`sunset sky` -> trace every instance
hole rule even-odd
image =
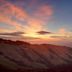
[[[4,38],[14,40],[20,40],[29,42],[34,43],[49,43],[60,44],[69,45],[67,44],[71,45],[72,41],[72,0],[0,0],[0,38]]]

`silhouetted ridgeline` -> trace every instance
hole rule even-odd
[[[25,45],[30,45],[30,43],[22,41],[17,41],[19,40],[15,41],[2,39],[0,37],[0,43],[3,43],[13,45],[22,45],[27,46]]]
[[[32,45],[30,46],[41,47],[53,47],[51,46],[56,47],[63,47],[63,46],[61,46],[49,44],[31,44],[27,42],[23,41],[19,41],[19,40],[16,41],[8,40],[0,38],[0,43],[3,43],[13,45],[22,45],[27,46],[25,45],[29,46]],[[65,47],[66,47],[65,45],[64,48]]]
[[[36,44],[31,44],[26,42],[20,41],[14,41],[2,39],[0,39],[0,72],[72,72],[72,48],[64,46],[60,46],[48,44],[38,44],[40,45]]]

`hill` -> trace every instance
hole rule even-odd
[[[36,72],[34,71],[39,72],[48,72],[46,71],[53,72],[64,72],[62,71],[67,72],[71,72],[72,70],[72,48],[64,46],[60,46],[48,44],[31,44],[26,42],[20,41],[14,41],[2,39],[0,39],[0,72],[2,71],[6,71],[6,70],[10,72],[13,71],[11,72],[15,71],[24,72],[22,71],[27,72],[27,71],[30,72],[28,71],[32,72]]]

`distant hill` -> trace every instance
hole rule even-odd
[[[10,72],[12,71],[16,71],[19,72],[17,71],[21,72],[19,71],[24,72],[22,71],[26,72],[24,71],[36,72],[34,71],[39,72],[48,72],[46,71],[53,72],[61,72],[65,71],[66,72],[70,72],[70,71],[72,72],[72,48],[64,46],[60,46],[48,44],[31,44],[26,42],[20,41],[14,41],[2,39],[0,39],[0,72],[4,70],[4,71],[6,70]]]

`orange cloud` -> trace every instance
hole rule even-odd
[[[34,17],[30,17],[28,20],[28,26],[26,30],[26,31],[31,32],[35,32],[45,30],[44,25],[47,23],[45,22],[49,22],[48,21],[52,15],[53,14],[53,10],[52,10],[51,6],[44,5],[39,7],[33,12],[32,16]]]
[[[6,32],[10,31],[8,29],[0,28],[0,33]]]
[[[28,27],[27,25],[26,30],[28,33],[32,33],[30,32],[35,33],[37,31],[39,31],[43,29],[43,26],[41,25],[42,23],[40,20],[31,18],[31,19],[28,20]]]
[[[57,33],[54,34],[50,36],[51,38],[64,40],[71,40],[72,38],[72,33],[65,28],[60,28]]]
[[[59,33],[64,34],[66,33],[66,29],[64,28],[60,28],[59,31]]]
[[[32,34],[34,37],[33,33],[34,34],[36,33],[34,32],[41,31],[45,30],[44,25],[45,23],[46,25],[46,19],[48,23],[48,19],[52,16],[53,12],[52,7],[50,6],[44,5],[37,8],[36,8],[34,12],[32,12],[32,16],[25,10],[27,9],[22,9],[4,0],[1,2],[5,4],[2,4],[0,7],[0,22],[5,22],[3,23],[9,24],[16,27],[16,31],[21,31],[21,30],[26,32],[30,34],[28,35]],[[23,21],[21,25],[20,21],[19,23],[18,20],[19,20]],[[26,21],[26,26],[23,26],[22,24],[25,23]],[[14,16],[14,20],[13,18]]]
[[[13,21],[9,18],[5,16],[0,14],[0,22],[2,22],[8,24],[9,24],[16,27],[16,29],[20,29],[20,25],[18,25],[18,23],[14,21]]]

